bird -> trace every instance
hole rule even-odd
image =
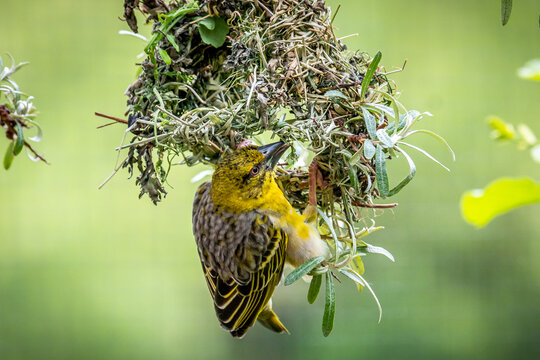
[[[205,278],[213,300],[216,314],[221,326],[236,338],[242,338],[257,320],[265,327],[277,333],[289,333],[272,308],[272,295],[282,276],[285,262],[295,267],[316,256],[326,256],[329,251],[314,224],[317,212],[313,206],[308,206],[302,215],[298,215],[275,180],[275,166],[289,145],[279,141],[263,146],[248,145],[240,147],[222,156],[217,163],[211,181],[201,184],[196,193],[193,205],[193,231]]]

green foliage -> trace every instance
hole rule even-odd
[[[291,284],[303,276],[311,272],[314,268],[326,259],[323,257],[314,257],[298,267],[288,275],[285,281],[284,285],[286,286]]]
[[[11,66],[4,66],[4,61],[0,56],[0,101],[5,103],[0,105],[0,128],[5,129],[5,135],[10,141],[4,154],[3,165],[4,169],[8,170],[11,166],[15,157],[26,147],[29,158],[35,161],[46,161],[42,156],[37,153],[29,143],[25,141],[25,132],[35,128],[37,134],[32,137],[28,137],[28,140],[38,142],[41,140],[41,129],[38,123],[33,120],[37,113],[36,109],[33,103],[33,97],[27,95],[21,91],[18,85],[11,77],[27,63],[22,63],[16,64],[10,54],[11,62]]]
[[[492,182],[484,189],[477,189],[466,192],[462,197],[461,202],[462,214],[466,221],[479,227],[485,226],[494,218],[514,209],[522,206],[540,202],[540,184],[529,178],[502,178]]]
[[[368,67],[364,78],[362,82],[361,91],[360,97],[363,98],[365,95],[370,85],[372,78],[376,71],[380,61],[382,57],[382,52],[378,51],[372,60]]]
[[[212,16],[199,21],[198,26],[199,32],[204,43],[211,45],[216,48],[221,47],[225,43],[226,37],[229,31],[229,27],[224,19],[218,16]]]
[[[310,285],[307,296],[307,299],[310,304],[313,304],[317,298],[317,297],[319,293],[322,282],[322,275],[314,275],[310,281]]]
[[[325,277],[326,281],[326,292],[325,305],[323,317],[322,326],[323,335],[326,337],[330,334],[333,328],[335,313],[335,290],[334,285],[333,276],[331,272],[327,272]]]
[[[501,178],[492,182],[484,189],[471,190],[464,193],[461,200],[461,210],[463,218],[468,222],[479,227],[485,226],[494,218],[519,207],[526,205],[540,202],[540,185],[530,178]],[[536,136],[526,124],[518,124],[517,128],[512,124],[507,122],[496,116],[490,116],[487,121],[492,129],[491,137],[497,141],[513,143],[519,150],[529,150],[534,161],[540,163],[540,144]],[[520,77],[535,80],[540,80],[540,76],[536,72],[540,68],[538,59],[527,63],[526,67],[519,70]]]
[[[501,0],[501,22],[503,26],[507,24],[511,13],[512,7],[512,0]]]

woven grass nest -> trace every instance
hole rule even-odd
[[[293,206],[301,212],[310,201],[318,205],[320,233],[333,249],[333,259],[317,259],[289,276],[289,283],[307,273],[315,276],[310,289],[311,301],[322,274],[326,272],[327,288],[326,330],[332,308],[328,303],[328,288],[332,280],[331,271],[338,271],[355,281],[359,287],[369,286],[362,276],[363,267],[360,255],[375,252],[393,258],[386,250],[362,242],[362,237],[379,228],[374,225],[374,207],[392,207],[398,204],[375,204],[374,199],[392,196],[402,189],[415,175],[415,165],[403,147],[417,149],[431,158],[427,152],[403,141],[407,137],[419,131],[430,134],[447,144],[441,137],[427,130],[412,130],[413,126],[427,113],[408,111],[396,99],[396,88],[380,65],[381,52],[372,57],[365,53],[350,50],[334,35],[331,11],[322,0],[213,0],[204,2],[149,0],[126,0],[124,15],[134,35],[138,37],[135,10],[141,10],[153,27],[151,38],[147,41],[138,79],[127,88],[129,131],[134,135],[129,143],[122,143],[118,150],[129,148],[127,156],[120,164],[132,173],[135,166],[139,171],[136,181],[141,188],[140,196],[147,194],[155,204],[166,194],[164,186],[172,164],[215,164],[223,152],[230,151],[246,140],[283,141],[293,146],[277,169],[279,183]],[[386,160],[403,157],[410,165],[410,174],[391,189],[386,170]],[[311,180],[316,186],[316,191],[309,191]]]

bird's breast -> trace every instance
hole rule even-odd
[[[270,218],[274,225],[284,231],[288,235],[287,254],[287,262],[296,268],[313,257],[320,256],[328,256],[328,248],[325,242],[321,239],[318,231],[313,225],[305,223],[303,217],[297,214],[291,206],[287,213],[278,215],[271,215]]]

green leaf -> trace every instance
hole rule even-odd
[[[379,50],[372,60],[366,71],[366,73],[362,82],[361,90],[361,94],[360,98],[363,99],[368,89],[374,74],[382,57],[382,54]]]
[[[484,189],[477,189],[466,192],[461,199],[461,207],[462,215],[466,221],[479,227],[483,227],[496,217],[519,207],[526,205],[540,202],[540,184],[529,178],[500,178],[491,183]]]
[[[158,51],[160,56],[164,62],[168,65],[169,65],[173,62],[172,61],[170,57],[167,52],[163,49],[162,48],[158,48]]]
[[[326,274],[326,298],[322,326],[323,335],[326,337],[330,334],[333,328],[334,319],[335,315],[335,292],[332,274],[329,270]]]
[[[364,156],[366,159],[371,160],[375,154],[376,150],[376,149],[372,142],[368,139],[367,138],[364,142]]]
[[[178,45],[175,40],[174,36],[171,34],[166,34],[166,37],[171,45],[172,45],[177,52],[181,51]]]
[[[229,31],[229,28],[225,20],[218,16],[214,16],[203,20],[198,23],[199,32],[204,43],[211,45],[217,48],[221,47],[225,43],[226,37]],[[214,23],[214,26],[210,25],[210,21]]]
[[[512,7],[512,0],[501,0],[501,22],[503,26],[507,24],[511,13]]]
[[[354,166],[360,161],[360,157],[363,151],[361,149],[357,151],[352,155],[349,160],[350,165]]]
[[[416,167],[414,162],[410,156],[404,151],[401,149],[396,147],[397,150],[402,153],[407,160],[410,168],[408,176],[392,189],[389,191],[388,196],[392,196],[396,194],[411,181],[414,177],[416,173]]]
[[[325,260],[325,258],[321,256],[312,258],[301,265],[289,274],[285,280],[284,286],[290,285],[296,281],[303,276],[307,274],[317,266]]]
[[[18,155],[22,150],[24,146],[24,136],[22,127],[18,121],[16,122],[17,126],[17,137],[13,150],[13,155]]]
[[[489,126],[493,129],[492,134],[493,137],[498,140],[511,140],[516,137],[516,133],[514,128],[512,124],[507,123],[500,118],[495,116],[490,116],[488,119]]]
[[[216,25],[216,22],[214,17],[206,17],[199,22],[200,26],[203,26],[210,30],[214,30]]]
[[[455,161],[456,157],[454,152],[452,148],[449,144],[443,137],[432,131],[423,129],[419,129],[417,130],[411,131],[407,133],[407,137],[416,133],[425,133],[433,137],[438,140],[446,146],[452,157],[453,161]]]
[[[325,97],[334,98],[341,98],[347,100],[349,98],[340,91],[336,90],[328,90],[324,95]]]
[[[395,145],[393,141],[388,134],[385,129],[380,129],[376,131],[377,137],[380,140],[384,146],[383,147],[391,148]]]
[[[358,175],[354,167],[352,165],[350,166],[349,167],[349,177],[353,186],[353,188],[356,192],[360,192],[360,187],[358,181]]]
[[[430,154],[426,151],[421,148],[418,147],[408,143],[401,141],[400,144],[402,144],[412,148],[418,151],[423,154],[430,159],[439,165],[446,170],[450,172],[450,169],[444,165]]]
[[[395,262],[395,260],[392,254],[387,250],[381,247],[376,246],[363,242],[362,243],[362,244],[357,247],[357,252],[367,254],[371,253],[372,254],[378,254],[383,255],[389,259],[393,262]],[[358,273],[361,275],[364,273]]]
[[[314,275],[311,280],[310,285],[307,296],[307,299],[310,304],[314,303],[319,293],[322,281],[322,275]]]
[[[524,79],[538,81],[540,81],[540,59],[534,59],[529,61],[524,65],[524,66],[518,69],[518,76]]]
[[[382,315],[382,307],[375,293],[367,281],[359,274],[353,270],[349,268],[342,268],[338,270],[343,274],[358,284],[364,286],[369,290],[373,297],[378,307],[379,311],[379,322],[381,321]]]
[[[376,174],[377,184],[380,195],[383,199],[387,197],[389,192],[389,186],[388,177],[386,169],[386,162],[385,155],[380,144],[376,148],[376,152],[375,156],[376,162],[376,170],[375,168]]]
[[[14,146],[14,142],[12,140],[8,145],[7,149],[6,150],[3,162],[4,169],[8,170],[10,167],[12,163],[14,157],[13,150]]]
[[[188,4],[175,11],[167,14],[160,14],[159,16],[161,24],[157,32],[155,32],[150,40],[144,50],[149,56],[153,64],[155,64],[154,50],[161,39],[163,38],[164,34],[168,34],[175,24],[187,14],[199,10],[198,6],[196,7],[192,4]]]
[[[366,127],[367,130],[369,135],[372,140],[376,140],[377,138],[376,132],[377,130],[377,126],[375,117],[366,109],[364,107],[362,110]]]

